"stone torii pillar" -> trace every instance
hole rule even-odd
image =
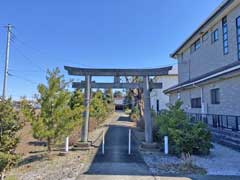
[[[144,101],[144,113],[145,129],[145,141],[147,144],[151,144],[153,142],[152,131],[152,123],[153,125],[152,121],[150,105],[150,93],[149,82],[149,78],[148,76],[144,76],[143,79],[143,85]]]
[[[83,122],[82,131],[81,141],[85,143],[89,142],[88,141],[88,132],[90,112],[90,107],[91,85],[91,77],[90,75],[86,75],[85,78],[85,83],[86,81],[85,88],[85,94],[84,92],[85,96],[85,109]]]

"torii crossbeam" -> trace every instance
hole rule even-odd
[[[150,89],[162,89],[162,83],[155,83],[149,82],[149,76],[159,76],[168,75],[168,73],[172,68],[172,66],[165,67],[161,68],[145,69],[110,69],[102,68],[104,69],[86,68],[80,68],[76,67],[64,66],[64,68],[68,73],[70,75],[81,76],[85,76],[85,81],[79,82],[73,82],[72,87],[75,88],[85,88],[85,107],[86,105],[84,124],[83,122],[83,127],[82,142],[88,142],[88,126],[89,118],[90,96],[91,88],[122,88],[126,89],[141,88],[143,89],[144,97],[144,110],[145,132],[145,142],[151,145],[152,141],[152,121],[150,107]],[[143,77],[143,82],[135,83],[121,83],[119,77],[122,76],[138,76]],[[92,76],[114,76],[114,83],[97,83],[91,80]]]

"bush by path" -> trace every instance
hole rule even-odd
[[[159,142],[163,143],[164,136],[169,136],[169,149],[170,153],[180,156],[182,154],[191,154],[205,155],[210,153],[210,148],[212,147],[211,142],[211,134],[207,127],[204,123],[200,122],[195,124],[193,124],[189,121],[184,112],[181,108],[182,102],[177,101],[175,105],[170,105],[168,110],[163,111],[159,116],[155,116],[155,129],[156,133],[155,135]]]

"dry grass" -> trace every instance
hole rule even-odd
[[[20,141],[16,150],[16,152],[22,156],[22,157],[18,165],[9,172],[8,173],[6,179],[9,180],[25,179],[28,180],[43,179],[46,177],[50,177],[47,179],[55,179],[55,177],[59,177],[65,179],[71,177],[77,177],[79,173],[81,173],[84,164],[90,163],[97,151],[97,146],[89,149],[91,150],[83,151],[78,150],[76,151],[71,151],[63,156],[63,144],[58,145],[53,148],[53,152],[49,155],[47,151],[46,143],[36,140],[32,135],[32,129],[30,123],[26,122],[24,126],[19,133]],[[92,119],[89,123],[93,125],[90,130],[89,139],[90,141],[94,141],[99,135],[105,127],[103,123],[99,129]],[[76,128],[73,132],[70,138],[70,143],[74,144],[79,140],[80,134],[80,129]],[[117,114],[113,114],[104,122],[108,124],[111,120]]]
[[[23,128],[19,131],[19,135],[20,141],[16,149],[16,153],[20,154],[22,156],[27,156],[33,152],[43,151],[46,150],[46,144],[35,139],[32,135],[32,130],[31,126],[29,122],[26,122]]]

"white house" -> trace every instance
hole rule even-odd
[[[169,102],[169,96],[163,93],[163,91],[173,86],[174,85],[178,84],[178,70],[177,66],[173,66],[172,70],[168,72],[170,73],[169,74],[164,76],[158,76],[153,79],[154,82],[162,83],[162,89],[153,89],[151,92],[150,96],[151,104],[151,108],[157,112],[158,112],[163,109],[165,109],[168,107],[166,106]]]

